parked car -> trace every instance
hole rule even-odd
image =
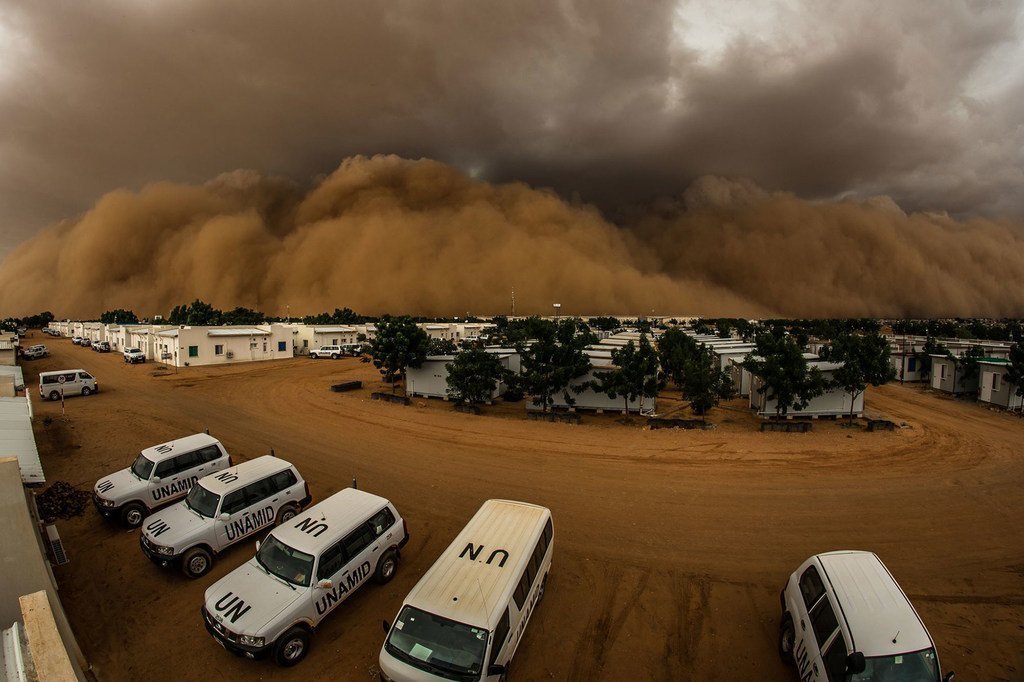
[[[306,507],[312,499],[307,484],[293,465],[272,455],[265,455],[202,478],[193,486],[184,500],[150,517],[140,536],[140,544],[143,551],[153,562],[161,566],[178,565],[189,578],[198,578],[208,572],[213,565],[215,556],[232,545],[251,538],[262,529],[288,522]]]
[[[203,432],[144,449],[130,467],[120,470],[100,479],[94,487],[93,500],[98,511],[105,517],[118,519],[130,529],[141,525],[144,518],[154,510],[184,497],[199,479],[232,466],[230,456],[218,440]]]
[[[106,352],[110,352],[111,348],[109,343],[104,341],[92,343],[92,349],[97,352],[105,353]]]
[[[26,359],[39,359],[48,355],[48,350],[46,346],[42,344],[30,346],[21,351],[22,357]]]
[[[81,345],[83,338],[79,336],[76,335],[72,337],[72,343],[75,345]]]
[[[327,345],[309,351],[309,357],[313,359],[319,359],[326,358],[337,359],[345,353],[340,345]]]
[[[849,679],[886,681],[907,680],[939,682],[941,669],[934,642],[923,622],[887,568],[874,553],[865,551],[833,551],[810,557],[789,578],[780,595],[782,611],[778,650],[784,662],[796,668],[801,680],[820,682]],[[954,677],[949,671],[941,680],[947,682]]]
[[[138,348],[125,348],[123,351],[124,362],[130,364],[141,363],[145,363],[146,357],[144,353]]]
[[[87,396],[98,391],[99,387],[94,377],[83,369],[74,369],[45,372],[40,372],[39,377],[39,386],[40,394],[43,399],[56,400],[66,397],[77,395]]]
[[[80,346],[81,345],[84,347],[91,347],[91,346],[93,342],[91,339],[86,338],[82,338]]]

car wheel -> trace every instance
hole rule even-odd
[[[206,574],[212,566],[213,560],[211,553],[203,547],[194,547],[186,552],[182,559],[182,569],[186,576],[193,578],[198,578]]]
[[[377,565],[374,577],[375,582],[379,584],[385,584],[390,581],[393,577],[397,568],[398,561],[398,557],[396,553],[392,551],[388,551],[382,556]]]
[[[795,659],[794,655],[795,645],[795,630],[793,621],[789,614],[785,614],[780,625],[779,636],[778,649],[780,657],[787,665],[795,666]]]
[[[91,389],[88,387],[83,387],[81,393],[82,397],[89,396],[91,393]]]
[[[60,393],[57,391],[51,391],[49,395],[49,399],[52,401],[55,401],[60,399]]]
[[[283,667],[290,667],[299,663],[307,654],[310,642],[310,637],[307,631],[299,627],[294,627],[279,638],[274,649],[274,656],[277,664]]]
[[[281,525],[294,518],[297,514],[295,507],[288,505],[281,508],[278,513],[276,525]]]
[[[334,360],[338,359],[339,355],[336,353],[332,353],[330,357]]]
[[[140,503],[129,503],[122,508],[121,513],[121,519],[125,526],[129,528],[136,528],[140,526],[146,514],[145,508]]]

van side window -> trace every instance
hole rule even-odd
[[[389,508],[386,507],[372,517],[369,523],[374,532],[375,536],[379,537],[395,523],[395,518]]]
[[[246,504],[250,506],[261,502],[277,492],[272,485],[271,479],[269,477],[250,484],[244,488],[246,495]]]
[[[90,379],[94,378],[91,375],[86,372],[79,372],[79,377],[84,380]]]
[[[509,633],[510,625],[510,619],[507,607],[494,631],[491,654],[489,660],[489,665],[494,665],[497,657],[500,651],[504,645]]]
[[[272,485],[275,491],[278,492],[282,491],[294,485],[298,481],[291,469],[287,469],[276,474],[272,478]]]
[[[544,540],[545,550],[550,543],[553,536],[553,531],[552,520],[549,518],[546,524],[543,535]]]
[[[176,458],[178,471],[183,472],[198,466],[203,463],[202,459],[198,451],[194,452],[186,453]]]
[[[827,597],[823,598],[819,602],[810,612],[810,617],[819,647],[822,648],[838,627],[838,620]]]
[[[221,513],[234,514],[247,506],[246,500],[245,489],[243,488],[225,496],[221,509]]]
[[[63,375],[66,382],[75,382],[77,377],[75,373],[73,372]]]
[[[842,682],[847,679],[846,673],[847,645],[841,632],[834,639],[829,647],[823,655],[823,659],[828,676],[829,682]]]
[[[179,470],[177,460],[179,458],[172,457],[160,462],[155,469],[155,475],[164,478],[175,475]]]
[[[368,523],[364,523],[347,536],[342,542],[345,549],[345,556],[349,559],[354,558],[375,540],[376,536],[373,532]]]
[[[799,581],[801,593],[806,607],[809,611],[825,591],[823,583],[815,566],[813,565],[807,568],[801,576]]]
[[[514,600],[519,611],[522,611],[526,601],[526,597],[529,591],[529,583],[527,575],[524,573],[514,593]]]
[[[342,569],[345,563],[344,542],[339,542],[334,545],[323,552],[317,572],[317,579],[328,579]]]

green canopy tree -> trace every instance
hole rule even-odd
[[[776,419],[786,415],[791,408],[804,409],[813,398],[823,394],[827,386],[824,378],[818,368],[809,368],[801,348],[795,340],[788,335],[767,332],[756,335],[756,350],[745,357],[744,366],[752,373],[760,377],[762,384],[756,391],[767,399],[776,401]]]
[[[932,355],[948,354],[947,348],[941,343],[930,337],[926,339],[925,343],[920,351],[914,351],[913,356],[916,360],[922,375],[930,375],[932,363]]]
[[[400,377],[405,388],[407,367],[420,367],[429,352],[429,336],[413,322],[409,316],[395,317],[385,315],[376,325],[376,334],[370,343],[370,354],[374,365],[380,372],[385,382],[390,383],[394,393],[396,380]]]
[[[953,382],[953,390],[955,394],[958,383],[962,386],[968,382],[972,381],[978,378],[980,371],[980,366],[977,362],[986,355],[982,346],[972,345],[960,357],[954,356],[951,351],[947,351],[947,355],[954,360],[955,364]]]
[[[629,403],[639,399],[642,411],[644,399],[656,397],[663,383],[659,377],[658,364],[658,355],[645,334],[641,334],[638,345],[631,340],[624,346],[612,351],[613,368],[597,373],[591,385],[596,391],[606,394],[613,401],[620,396],[624,399],[624,411],[628,415]]]
[[[192,303],[175,306],[171,311],[168,317],[169,324],[196,326],[213,326],[220,325],[223,313],[211,305],[196,298]]]
[[[1004,375],[1005,380],[1016,386],[1016,390],[1015,395],[1024,397],[1024,346],[1020,343],[1015,343],[1011,348],[1008,356],[1009,364]],[[1024,417],[1024,405],[1022,405],[1020,414]]]
[[[137,315],[132,310],[118,309],[103,312],[100,317],[100,322],[104,324],[135,324],[139,322]]]
[[[683,397],[689,401],[693,412],[700,415],[702,422],[706,422],[706,414],[723,400],[732,397],[734,391],[732,379],[727,372],[721,369],[711,349],[702,344],[689,362],[685,371],[682,389]]]
[[[574,380],[587,374],[590,369],[590,361],[583,349],[596,340],[584,324],[574,319],[566,319],[557,323],[533,317],[529,325],[529,341],[520,341],[516,346],[521,358],[521,372],[515,379],[516,387],[524,393],[534,396],[533,404],[541,406],[546,413],[555,395],[561,390],[567,404],[572,405],[576,402],[570,392],[578,394],[586,389],[586,382],[582,383],[570,390],[570,385]]]
[[[450,339],[435,339],[431,338],[429,342],[428,355],[451,355],[456,353],[458,349],[454,341]]]
[[[888,342],[880,334],[874,333],[861,335],[844,332],[838,335],[828,350],[827,356],[829,360],[843,364],[833,374],[833,385],[843,388],[851,395],[850,418],[852,423],[855,402],[858,396],[866,390],[867,385],[880,386],[896,378],[896,372],[890,361],[890,350]]]
[[[667,330],[659,339],[658,352],[661,367],[664,374],[677,387],[681,390],[684,384],[686,367],[692,362],[698,352],[698,343],[677,326]]]
[[[266,317],[263,313],[243,307],[237,307],[232,310],[225,312],[220,315],[220,323],[226,325],[251,325],[262,324],[266,322]]]
[[[497,356],[477,347],[472,347],[456,353],[454,360],[448,365],[448,374],[446,379],[448,395],[455,400],[471,404],[477,404],[489,401],[498,381],[506,379],[507,371]]]

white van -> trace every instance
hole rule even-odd
[[[45,372],[39,373],[39,386],[40,394],[43,399],[60,400],[62,395],[66,397],[77,395],[87,396],[99,390],[98,385],[94,377],[83,369],[73,369]]]
[[[94,487],[93,500],[99,512],[107,518],[117,518],[129,528],[138,527],[149,512],[182,498],[198,479],[231,466],[230,457],[218,440],[203,432],[145,449],[136,458],[132,465],[99,480]]]
[[[378,656],[383,681],[502,680],[538,601],[542,598],[553,555],[553,528],[550,510],[541,506],[506,500],[488,500],[406,597],[393,625],[384,624],[389,634]]]
[[[940,682],[940,664],[933,640],[914,608],[886,567],[874,553],[863,551],[834,551],[810,557],[790,577],[780,596],[782,611],[778,651],[785,662],[796,667],[802,680],[826,681],[848,680]],[[955,676],[951,672],[941,679],[947,682]]]
[[[294,666],[308,653],[312,631],[324,618],[372,576],[378,584],[389,582],[397,567],[400,549],[409,541],[405,523],[389,500],[350,487],[337,493],[272,531],[263,543],[258,543],[256,556],[207,589],[202,614],[207,631],[227,650],[253,659],[272,654],[279,666]]]
[[[149,518],[140,536],[140,544],[144,553],[158,565],[179,564],[186,575],[192,578],[202,577],[212,566],[214,556],[230,546],[248,538],[258,531],[271,525],[287,522],[308,505],[312,498],[306,483],[291,463],[268,454],[200,479],[190,490],[184,500]]]

